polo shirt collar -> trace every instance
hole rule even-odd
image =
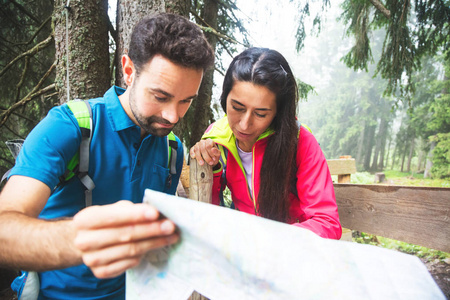
[[[118,96],[124,93],[125,89],[116,86],[112,86],[104,95],[105,103],[107,110],[107,115],[111,126],[114,131],[118,131],[137,126],[133,122],[128,116],[122,106]]]

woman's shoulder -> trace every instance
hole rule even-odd
[[[209,125],[202,138],[204,139],[209,138],[214,139],[218,139],[229,138],[232,134],[231,128],[229,127],[227,118],[226,116]]]

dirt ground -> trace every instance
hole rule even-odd
[[[450,299],[450,258],[445,261],[433,260],[435,261],[428,261],[425,259],[421,259],[436,282],[443,292],[447,299]]]

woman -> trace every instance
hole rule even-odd
[[[341,231],[332,181],[325,158],[315,138],[305,127],[297,125],[295,113],[298,96],[296,80],[285,58],[278,51],[262,48],[250,48],[234,58],[225,76],[221,98],[221,104],[226,116],[210,126],[200,141],[190,151],[191,158],[196,158],[201,165],[205,162],[213,166],[214,173],[213,196],[213,204],[220,204],[219,196],[225,183],[230,189],[234,206],[241,211],[308,229],[325,238],[340,239]]]

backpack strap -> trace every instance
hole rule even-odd
[[[85,205],[87,207],[92,205],[92,191],[95,187],[95,184],[88,174],[89,166],[89,162],[90,144],[92,136],[92,111],[89,102],[86,100],[77,99],[72,101],[67,102],[68,107],[73,113],[78,122],[81,131],[82,137],[80,145],[79,152],[70,160],[65,173],[62,177],[65,182],[75,175],[78,177],[85,188]]]
[[[166,183],[166,187],[169,189],[172,183],[172,178],[177,172],[176,166],[177,156],[178,142],[177,142],[175,134],[171,132],[167,135],[168,153],[168,163],[169,175],[167,176]]]

